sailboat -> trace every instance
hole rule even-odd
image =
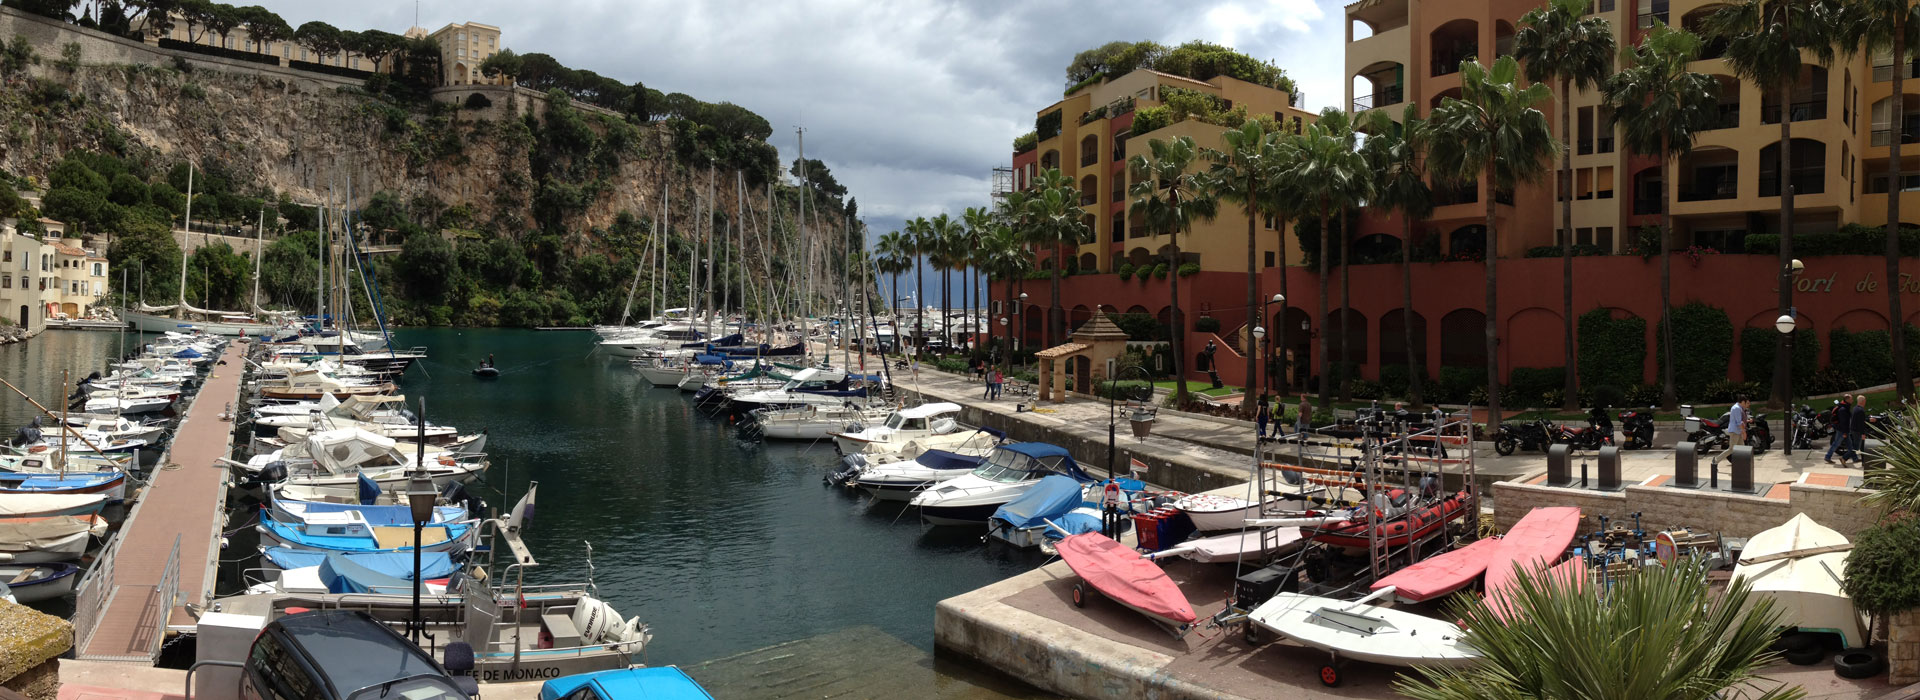
[[[257,320],[253,314],[242,312],[201,309],[188,304],[185,299],[186,279],[186,266],[183,260],[178,298],[175,304],[166,306],[150,306],[140,299],[134,307],[124,308],[119,311],[120,317],[138,331],[156,333],[191,328],[210,334],[228,336],[256,336],[270,334],[281,325],[274,322]],[[191,220],[195,170],[190,160],[185,217],[187,236],[191,237]],[[256,296],[261,254],[255,253]],[[261,231],[256,227],[257,240]]]

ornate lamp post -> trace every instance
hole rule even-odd
[[[417,446],[415,471],[409,480],[406,495],[414,528],[411,636],[413,642],[417,645],[424,627],[420,609],[421,590],[424,584],[422,580],[422,532],[425,524],[431,521],[438,494],[426,470],[424,452],[426,441],[424,432],[425,420],[424,397],[419,402],[417,421]]]
[[[1783,335],[1788,356],[1789,375],[1786,384],[1786,404],[1783,416],[1785,443],[1784,454],[1791,457],[1794,438],[1793,431],[1793,416],[1791,363],[1793,334],[1796,329],[1796,310],[1790,307],[1785,314],[1779,315],[1774,324],[1777,331]],[[1795,259],[1794,264],[1797,269],[1799,261]]]
[[[1262,367],[1256,371],[1266,371],[1265,366],[1275,354],[1284,357],[1284,349],[1274,349],[1274,351],[1266,351],[1264,346],[1257,346],[1262,348],[1261,361]],[[1266,373],[1264,385],[1268,391],[1272,391],[1276,373],[1284,377],[1286,369],[1284,363],[1275,371]],[[1266,309],[1274,304],[1284,303],[1285,299],[1284,295],[1276,293],[1262,305],[1262,316],[1266,316]],[[1255,331],[1257,344],[1259,337],[1264,336],[1264,327],[1257,325]],[[1262,385],[1259,383],[1252,383],[1256,385]]]

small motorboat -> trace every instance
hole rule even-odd
[[[292,524],[269,520],[258,523],[255,527],[260,536],[261,547],[284,547],[298,550],[351,553],[378,553],[413,550],[415,527],[394,525],[372,525],[357,510],[340,513],[310,513],[303,523]],[[475,527],[468,523],[442,523],[423,526],[420,530],[420,549],[424,552],[443,552],[457,555],[464,554],[471,549]]]
[[[414,573],[412,552],[363,553],[317,552],[277,547],[261,551],[259,574],[266,580],[249,587],[253,593],[369,593],[410,595]],[[452,558],[442,552],[421,552],[420,574],[424,593],[445,593],[446,581],[460,568]],[[277,575],[268,572],[279,570]]]
[[[1523,568],[1530,572],[1545,570],[1560,560],[1577,534],[1581,511],[1576,507],[1545,507],[1533,509],[1505,533],[1487,564],[1484,589],[1486,603],[1494,614],[1504,620],[1511,619],[1514,605],[1510,599],[1517,586],[1517,568]]]
[[[99,513],[110,498],[107,494],[95,493],[26,492],[0,494],[0,522],[18,518],[34,518],[58,516],[91,516]]]
[[[1306,542],[1300,527],[1266,527],[1190,540],[1168,549],[1151,553],[1149,557],[1155,559],[1177,556],[1197,563],[1210,564],[1232,564],[1242,562],[1257,562],[1298,551]]]
[[[1465,587],[1482,576],[1500,544],[1499,538],[1476,540],[1465,547],[1440,554],[1398,570],[1374,582],[1370,589],[1396,588],[1395,598],[1401,602],[1418,603],[1436,599]]]
[[[1747,580],[1755,599],[1770,598],[1781,613],[1780,624],[1807,632],[1828,632],[1838,635],[1845,649],[1866,646],[1864,620],[1834,574],[1842,571],[1851,545],[1845,536],[1801,513],[1783,524],[1750,537],[1732,574],[1734,578]]]
[[[109,525],[105,519],[97,515],[57,515],[36,517],[0,518],[0,559],[12,564],[25,564],[76,561],[83,555],[94,537],[106,537]]]
[[[61,598],[73,592],[81,577],[81,568],[73,563],[50,562],[37,564],[0,564],[0,586],[11,590],[15,602],[23,604]]]
[[[1023,495],[1000,507],[989,520],[988,536],[1021,548],[1037,547],[1048,539],[1056,540],[1068,535],[1100,531],[1102,525],[1100,504],[1086,501],[1085,485],[1070,477],[1055,475],[1045,477]]]
[[[980,466],[986,454],[971,454],[961,451],[929,449],[910,459],[868,465],[863,455],[850,455],[842,459],[858,470],[858,474],[847,483],[865,491],[876,500],[908,501],[921,491],[945,481],[966,475]]]
[[[914,496],[909,504],[919,509],[923,521],[935,525],[978,526],[983,524],[1003,505],[1019,497],[1049,475],[1064,475],[1082,483],[1094,482],[1094,478],[1082,471],[1064,448],[1046,443],[1015,443],[997,447],[971,472],[945,481]]]
[[[1379,538],[1389,546],[1400,547],[1430,535],[1450,521],[1462,517],[1466,512],[1465,505],[1471,497],[1467,492],[1462,491],[1396,515],[1392,515],[1377,524]],[[1315,541],[1342,547],[1364,549],[1370,545],[1367,518],[1354,518],[1342,523],[1310,532],[1309,537]],[[1385,510],[1401,507],[1395,501],[1403,502],[1410,498],[1404,491],[1396,489],[1381,496],[1389,502]]]
[[[472,370],[473,376],[480,378],[496,378],[501,375],[498,368],[491,366],[481,366]]]
[[[927,436],[950,433],[960,429],[957,421],[962,407],[954,403],[938,402],[900,410],[888,415],[884,424],[851,431],[832,433],[834,443],[842,454],[879,454],[893,452],[913,440]]]
[[[60,473],[0,473],[0,495],[11,494],[102,494],[109,500],[120,500],[125,498],[127,481],[125,471],[108,471]]]
[[[1058,554],[1081,579],[1072,589],[1072,601],[1076,607],[1084,607],[1093,591],[1139,612],[1178,639],[1192,628],[1198,617],[1184,594],[1159,566],[1132,549],[1098,533],[1084,533],[1067,536],[1055,545]]]
[[[294,525],[305,524],[312,515],[352,512],[357,513],[372,526],[412,526],[410,505],[366,505],[304,500],[283,495],[276,491],[268,504],[263,507],[265,515],[273,520]],[[431,522],[436,524],[462,522],[470,519],[467,508],[457,505],[435,506],[435,512]]]
[[[1481,655],[1463,642],[1464,631],[1453,623],[1371,604],[1373,600],[1392,595],[1394,590],[1385,587],[1356,602],[1280,591],[1249,614],[1249,623],[1276,635],[1331,653],[1330,661],[1319,670],[1320,682],[1330,687],[1340,684],[1343,660],[1357,660],[1399,667],[1441,667],[1475,664]]]

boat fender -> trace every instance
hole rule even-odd
[[[451,467],[455,465],[455,460],[451,457],[443,456],[438,459],[439,465]]]

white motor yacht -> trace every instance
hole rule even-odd
[[[956,423],[962,408],[958,404],[939,402],[902,409],[888,416],[884,424],[853,431],[832,433],[834,443],[842,454],[882,454],[894,452],[909,442],[922,437],[955,432],[963,429]]]
[[[985,524],[998,508],[1018,497],[1047,475],[1066,475],[1084,483],[1096,480],[1082,471],[1064,448],[1044,443],[1016,443],[997,447],[972,471],[917,493],[909,504],[918,508],[923,521],[935,525],[976,526]]]

